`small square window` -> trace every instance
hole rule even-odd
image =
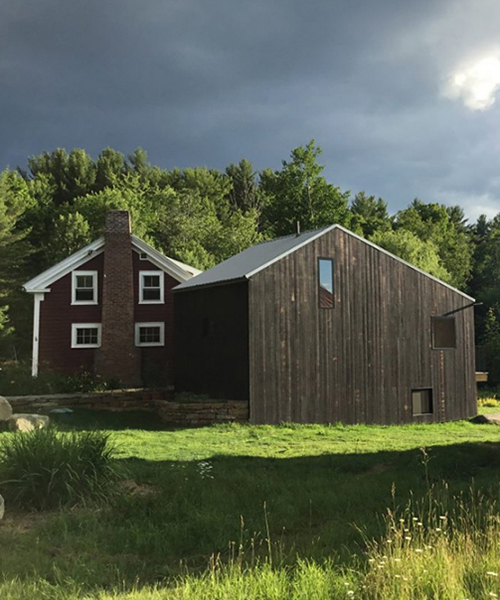
[[[135,340],[136,346],[142,347],[159,346],[164,346],[164,323],[160,322],[154,323],[136,323],[135,328]]]
[[[101,324],[84,323],[82,324],[72,324],[72,339],[71,348],[97,348],[101,346]]]
[[[139,285],[140,296],[139,299],[139,303],[154,303],[159,304],[164,302],[164,275],[162,271],[141,271],[139,275],[140,276]]]
[[[140,260],[148,260],[148,256],[145,252],[141,252],[140,255]]]
[[[433,414],[433,409],[432,388],[426,388],[420,389],[412,390],[412,406],[413,416],[429,414]]]
[[[97,271],[73,271],[72,276],[72,304],[97,304],[98,300],[97,295],[97,282],[98,280]]]
[[[431,317],[432,343],[432,347],[435,349],[456,349],[456,342],[455,317]]]
[[[333,259],[328,259],[320,258],[318,261],[318,283],[319,305],[320,308],[334,308],[334,270]]]

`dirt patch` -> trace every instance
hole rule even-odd
[[[120,489],[131,494],[131,495],[139,497],[145,497],[150,496],[157,493],[158,489],[154,486],[146,484],[139,484],[133,480],[128,480],[120,481],[119,485]]]

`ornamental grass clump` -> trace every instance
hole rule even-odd
[[[113,462],[114,448],[110,443],[108,434],[99,431],[60,433],[53,426],[28,432],[5,434],[0,441],[0,492],[4,497],[8,505],[30,510],[43,510],[56,508],[65,505],[74,505],[89,499],[103,498],[109,493],[111,485],[116,478],[116,472]]]

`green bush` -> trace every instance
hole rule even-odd
[[[71,375],[66,375],[53,371],[41,371],[36,378],[32,377],[30,364],[16,362],[8,362],[0,364],[0,395],[9,396],[62,393],[89,392],[120,388],[119,382],[107,381],[96,375],[86,372],[82,372]]]
[[[5,498],[6,502],[23,509],[42,510],[54,508],[69,504],[74,505],[85,499],[105,497],[109,491],[109,487],[117,476],[113,464],[114,447],[109,443],[109,435],[101,431],[60,433],[53,426],[28,432],[4,434],[0,446],[0,492]]]

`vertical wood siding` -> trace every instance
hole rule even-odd
[[[431,318],[470,304],[470,300],[341,230],[333,230],[253,276],[248,285],[250,418],[253,423],[276,423],[281,421],[367,423],[403,423],[419,421],[440,421],[465,418],[475,414],[476,404],[473,307],[455,313],[457,349],[435,350],[431,348]],[[335,306],[331,309],[318,308],[317,257],[335,258],[334,288]],[[412,416],[411,389],[433,388],[434,414],[417,417]]]

